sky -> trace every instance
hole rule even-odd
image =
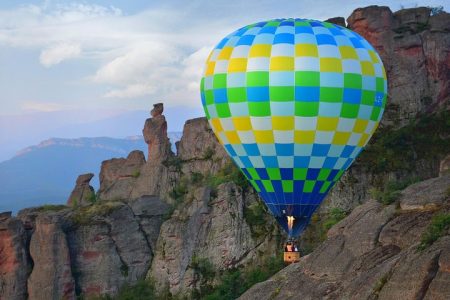
[[[177,107],[178,118],[183,119],[189,116],[202,113],[199,91],[199,85],[204,63],[209,52],[225,35],[242,26],[267,19],[287,17],[311,18],[321,20],[337,16],[348,17],[355,8],[371,5],[388,5],[393,10],[418,6],[438,6],[444,4],[442,0],[393,1],[279,0],[242,0],[175,0],[171,1],[121,0],[74,1],[2,0],[0,4],[0,116],[18,116],[54,112],[60,113],[82,111],[99,119],[111,116],[112,112],[117,113],[136,110],[149,110],[154,102],[164,102],[167,110]],[[7,140],[8,130],[0,128],[0,140]],[[449,3],[444,7],[449,12]],[[8,126],[20,126],[12,123]]]

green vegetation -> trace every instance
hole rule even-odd
[[[422,237],[421,242],[418,247],[418,250],[422,251],[423,250],[430,246],[441,237],[445,234],[450,227],[450,213],[445,214],[441,214],[435,215],[432,219],[430,224],[427,229],[424,233]]]
[[[273,231],[273,225],[269,222],[268,224],[266,217],[268,214],[267,210],[264,204],[260,203],[262,202],[258,200],[248,206],[244,207],[244,218],[246,222],[250,227],[251,231],[253,237],[257,239],[266,235]]]
[[[320,214],[315,212],[311,218],[310,223],[302,234],[300,246],[301,246],[301,253],[304,255],[311,253],[319,244],[326,240],[328,230],[347,216],[348,212],[336,207],[330,209],[327,213]]]
[[[386,273],[380,278],[379,279],[376,284],[373,290],[373,292],[375,295],[379,295],[379,294],[385,285],[388,281],[391,275],[390,273]]]
[[[194,272],[194,288],[190,296],[194,299],[201,299],[206,295],[212,292],[213,288],[213,282],[215,278],[216,271],[212,263],[208,259],[204,258],[199,258],[195,256],[192,259],[190,266]]]
[[[181,172],[182,165],[184,162],[182,159],[177,156],[171,156],[166,160],[161,163],[168,168],[173,167],[177,172]]]
[[[140,175],[140,171],[139,170],[135,170],[132,174],[131,176],[134,178],[138,178]]]
[[[94,204],[97,202],[97,194],[96,196],[95,192],[91,192],[91,193],[88,199],[87,200],[89,203]]]
[[[407,180],[399,181],[390,181],[385,184],[381,189],[377,188],[373,188],[369,190],[370,195],[376,200],[381,203],[385,205],[389,205],[395,202],[400,196],[403,189],[412,184],[421,180],[414,177]]]
[[[208,160],[212,158],[215,152],[214,151],[212,148],[208,147],[205,151],[203,155],[203,160]]]
[[[128,277],[129,269],[128,265],[124,263],[123,262],[120,268],[121,273],[123,277]]]
[[[64,205],[56,205],[47,204],[43,205],[38,208],[37,207],[37,211],[42,212],[55,212],[63,210],[68,208],[68,206]]]
[[[92,205],[78,208],[74,210],[73,214],[71,215],[71,219],[75,224],[80,225],[86,225],[90,224],[94,221],[96,217],[105,216],[109,214],[118,208],[122,206],[122,203],[118,201],[104,201],[98,202]]]
[[[271,257],[260,266],[251,267],[247,269],[234,269],[223,272],[218,279],[219,284],[214,287],[208,294],[200,295],[199,299],[212,300],[229,300],[236,299],[252,286],[255,284],[266,280],[272,276],[284,267],[284,264],[281,258],[281,255],[275,257]]]
[[[227,182],[233,182],[237,185],[244,189],[248,187],[249,185],[247,180],[240,170],[232,163],[228,163],[216,174],[213,175],[209,174],[205,179],[207,185],[213,189],[214,189],[221,184]]]
[[[347,212],[339,208],[335,207],[333,208],[331,208],[327,215],[327,218],[324,220],[323,225],[324,229],[327,231],[333,226],[339,222],[347,216]]]
[[[407,172],[414,171],[416,167],[414,162],[424,160],[441,157],[449,152],[450,144],[450,139],[446,137],[450,131],[450,111],[444,111],[433,115],[423,117],[399,129],[394,130],[389,127],[381,128],[375,132],[371,142],[361,154],[358,159],[358,163],[364,168],[375,175],[390,172],[406,171]]]

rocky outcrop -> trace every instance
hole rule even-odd
[[[388,7],[370,6],[365,8],[356,9],[347,19],[348,27],[362,35],[376,48],[382,59],[386,69],[388,78],[388,103],[382,123],[386,125],[401,126],[406,124],[420,114],[424,114],[445,108],[449,108],[450,102],[450,57],[448,51],[450,47],[450,14],[443,12],[436,15],[431,15],[431,9],[427,7],[405,9],[392,13]]]
[[[72,270],[76,283],[77,295],[82,294],[87,297],[104,294],[114,295],[126,283],[133,283],[144,277],[149,268],[152,257],[151,249],[146,236],[132,210],[128,205],[120,202],[107,202],[98,204],[81,211],[74,212],[70,219],[73,223],[73,228],[67,234],[72,262]]]
[[[348,217],[333,227],[328,233],[328,239],[312,253],[302,258],[300,262],[289,266],[267,281],[256,285],[244,294],[240,299],[407,299],[448,299],[450,295],[449,282],[448,254],[450,247],[450,236],[448,232],[431,245],[422,250],[418,250],[421,239],[434,213],[426,209],[405,210],[396,208],[396,204],[385,206],[374,201],[369,201],[355,209]],[[429,180],[403,191],[400,202],[412,198],[422,199],[422,192],[418,187],[428,186],[428,194],[434,199],[440,192],[443,182]],[[450,212],[450,203],[448,197],[443,202],[439,213]],[[450,184],[450,175],[442,179],[446,185]]]
[[[27,281],[29,273],[31,269],[31,261],[29,258],[27,247],[27,237],[22,222],[16,218],[11,217],[11,213],[0,213],[0,299],[5,299],[18,300],[27,298]]]
[[[172,154],[169,140],[167,136],[167,123],[165,118],[162,114],[163,110],[163,103],[154,104],[154,108],[151,112],[152,118],[147,119],[144,126],[143,131],[144,139],[148,146],[148,160],[155,162],[161,162],[167,159]]]
[[[65,299],[75,299],[75,283],[72,276],[70,254],[66,236],[63,230],[63,220],[59,214],[43,214],[36,217],[34,233],[31,238],[30,247],[30,252],[33,263],[33,269],[28,281],[28,289],[29,299],[52,299],[56,300]]]
[[[89,184],[91,179],[95,176],[92,172],[87,174],[83,174],[78,177],[76,181],[76,184],[67,202],[67,205],[72,206],[79,206],[77,205],[83,206],[91,204],[95,199],[95,191],[93,187]]]
[[[101,167],[100,176],[100,188],[98,192],[98,198],[101,200],[118,200],[129,199],[133,190],[134,185],[141,174],[141,170],[145,163],[145,157],[142,151],[137,151],[137,150],[130,153],[127,158],[115,158],[103,162]]]
[[[186,195],[187,202],[183,203],[162,226],[149,276],[154,279],[160,288],[169,287],[171,294],[186,293],[193,289],[198,288],[192,264],[194,260],[205,260],[211,263],[217,271],[238,267],[254,261],[263,256],[269,256],[277,252],[279,246],[280,234],[273,220],[266,216],[267,226],[264,233],[260,237],[253,235],[251,226],[246,222],[245,211],[258,200],[254,194],[244,195],[242,190],[233,183],[224,183],[214,191],[209,188],[199,187]]]

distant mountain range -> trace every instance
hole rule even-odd
[[[15,212],[21,208],[45,204],[56,204],[65,203],[75,184],[75,180],[79,174],[91,172],[97,176],[92,180],[92,185],[97,189],[99,169],[102,161],[115,157],[125,157],[133,150],[140,150],[147,154],[147,145],[144,141],[142,136],[134,136],[123,139],[104,137],[68,139],[56,138],[48,139],[34,146],[28,147],[20,151],[11,159],[0,163],[0,211],[11,211]],[[181,132],[168,133],[172,143],[172,150],[175,151],[174,143],[181,138]]]

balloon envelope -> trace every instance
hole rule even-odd
[[[311,216],[332,187],[354,160],[371,137],[382,116],[386,102],[387,84],[385,72],[381,59],[374,49],[365,39],[348,29],[330,23],[300,19],[277,19],[245,26],[225,37],[212,51],[207,60],[204,75],[201,81],[201,91],[202,103],[209,122],[219,141],[265,202],[270,211],[291,236],[298,236],[307,225]],[[288,228],[287,216],[294,216],[293,228]]]

